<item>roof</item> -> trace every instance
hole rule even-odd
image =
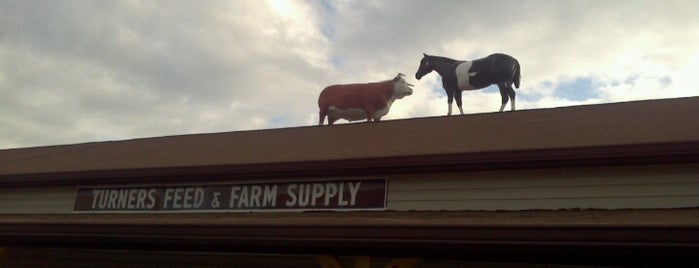
[[[697,162],[699,153],[699,97],[680,98],[509,112],[392,120],[373,123],[357,123],[328,126],[315,126],[174,136],[41,147],[0,150],[0,185],[42,183],[67,184],[99,179],[103,182],[118,180],[118,177],[174,177],[190,174],[235,174],[239,177],[333,174],[371,171],[390,172],[418,172],[427,165],[440,165],[445,169],[487,169],[549,166],[590,165],[630,162]]]
[[[699,97],[694,97],[497,113],[408,119],[378,122],[190,135],[5,150],[0,150],[0,186],[82,185],[133,182],[209,181],[248,178],[297,178],[316,175],[328,176],[354,174],[397,174],[411,172],[430,172],[610,165],[632,165],[699,162]],[[657,266],[672,261],[688,261],[699,252],[699,215],[697,208],[683,209],[500,211],[406,211],[230,213],[82,214],[0,215],[0,243],[10,247],[64,247],[133,250],[157,250],[300,254],[379,255],[389,257],[453,258],[480,261]]]

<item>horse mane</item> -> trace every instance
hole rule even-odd
[[[452,63],[459,61],[451,58],[440,56],[426,55],[431,59],[433,59],[447,61],[451,63]]]

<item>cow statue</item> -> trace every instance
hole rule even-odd
[[[378,121],[389,112],[392,103],[396,100],[412,94],[412,84],[407,83],[404,78],[405,74],[399,73],[396,77],[391,80],[379,82],[355,84],[333,85],[327,87],[323,89],[318,98],[319,114],[319,125],[323,125],[326,115],[328,119],[328,125],[333,125],[336,120],[345,119],[351,122],[353,121],[366,119],[367,122]]]

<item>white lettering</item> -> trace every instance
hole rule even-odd
[[[340,183],[340,186],[338,192],[339,192],[338,205],[341,206],[346,206],[348,205],[348,201],[344,200],[343,195],[344,197],[344,183]]]
[[[182,194],[184,190],[183,188],[175,188],[173,201],[172,208],[182,208],[182,204],[181,202],[183,198]]]
[[[96,190],[92,190],[93,199],[92,204],[92,209],[128,210],[139,209],[150,209],[154,207],[156,202],[156,189],[135,189],[103,190]],[[167,200],[171,199],[173,196],[169,196]]]
[[[231,208],[233,208],[236,200],[240,199],[239,198],[238,192],[242,189],[241,188],[240,186],[234,186],[232,187],[231,188],[231,194],[229,206]]]
[[[324,188],[322,184],[318,183],[314,183],[313,185],[312,192],[311,205],[314,206],[316,205],[316,201],[317,199],[322,197],[324,192]]]
[[[290,199],[291,200],[287,200],[285,204],[287,207],[291,207],[295,206],[297,202],[297,198],[296,194],[294,190],[299,186],[295,184],[292,184],[287,187],[287,193]]]
[[[107,205],[109,195],[108,195],[107,191],[103,190],[102,190],[100,194],[100,198],[98,207],[101,209],[104,209]]]
[[[202,187],[177,187],[175,188],[166,188],[165,192],[164,203],[163,208],[168,208],[168,204],[171,209],[185,209],[200,208],[204,201],[204,191]],[[154,195],[152,198],[154,202]]]
[[[249,205],[249,199],[248,188],[247,186],[243,186],[241,191],[240,200],[237,207],[240,208],[244,205],[247,208]]]
[[[139,189],[138,191],[138,195],[137,199],[136,208],[141,209],[146,208],[145,201],[147,195],[147,191],[144,189]]]
[[[101,191],[102,190],[94,190],[92,191],[93,195],[92,209],[95,209],[97,204],[98,196],[100,195]]]
[[[325,187],[325,199],[324,204],[325,206],[329,206],[330,202],[330,199],[337,195],[337,191],[338,191],[336,184],[332,183],[327,183]]]
[[[220,186],[209,186],[137,188],[105,189],[91,189],[85,192],[80,191],[81,196],[93,198],[83,204],[95,210],[146,210],[155,209],[176,210],[181,209],[188,210],[204,208],[209,208],[209,203],[205,204],[206,190],[221,195],[222,200],[215,196],[207,202],[211,202],[211,207],[217,209],[261,209],[277,207],[278,196],[284,199],[282,206],[290,208],[337,208],[355,206],[359,203],[364,202],[359,195],[363,181],[314,181],[303,183],[268,183],[241,185],[230,185],[230,195],[226,195]],[[286,193],[278,193],[280,187],[286,188]],[[221,202],[228,202],[228,208]]]
[[[188,187],[184,189],[183,204],[183,208],[188,209],[192,208],[192,204],[191,202],[193,198],[193,196],[194,188]]]
[[[117,190],[111,190],[109,196],[109,201],[107,205],[107,208],[116,208],[117,206],[117,202],[118,196],[119,194]]]
[[[357,193],[358,193],[359,189],[361,186],[361,182],[357,182],[357,183],[353,185],[350,181],[350,183],[348,183],[351,196],[350,206],[351,205],[355,205]]]
[[[156,189],[152,189],[148,190],[148,200],[150,201],[148,205],[144,206],[148,209],[152,209],[155,205],[156,200],[155,197]]]
[[[131,189],[129,190],[128,191],[128,199],[126,203],[126,208],[131,209],[135,209],[136,207],[136,203],[135,205],[137,195],[138,193],[138,189]]]
[[[253,207],[260,207],[261,205],[260,199],[262,192],[262,188],[258,185],[253,185],[251,188],[251,196],[250,194],[251,200],[250,205]]]
[[[119,196],[117,200],[117,209],[122,209],[127,208],[127,204],[129,192],[129,190],[125,189],[121,189],[123,190],[119,190]]]
[[[277,187],[277,185],[270,187],[268,186],[270,185],[265,185],[263,201],[263,206],[266,207],[270,205],[273,207],[276,207]]]
[[[200,208],[204,201],[204,189],[201,187],[196,187],[195,195],[194,200],[194,208]]]
[[[172,201],[173,200],[173,196],[174,190],[173,188],[168,188],[165,190],[165,194],[163,204],[163,208],[168,208],[168,203]]]
[[[310,197],[311,185],[309,184],[301,184],[299,187],[299,198],[298,204],[300,207],[304,207],[308,206]]]

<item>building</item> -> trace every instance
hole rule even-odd
[[[462,267],[578,265],[656,266],[697,260],[699,249],[699,97],[682,98],[447,117],[422,118],[364,123],[176,136],[19,149],[0,150],[0,266],[15,267],[159,267],[342,267]]]

